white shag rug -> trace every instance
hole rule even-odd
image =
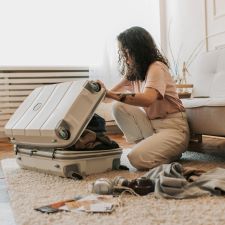
[[[128,194],[123,197],[124,205],[119,207],[113,212],[109,214],[104,214],[98,213],[94,214],[71,212],[61,212],[53,214],[45,214],[35,211],[33,208],[41,206],[64,199],[69,199],[77,195],[84,194],[90,194],[89,185],[98,178],[104,177],[113,178],[118,175],[133,179],[143,174],[143,172],[115,171],[89,176],[84,180],[78,181],[45,174],[27,170],[20,169],[14,159],[6,159],[2,161],[2,165],[9,191],[10,199],[15,218],[18,225],[69,225],[73,224],[84,225],[121,225],[135,225],[133,224],[148,225],[162,224],[171,225],[177,224],[188,225],[198,225],[202,224],[207,225],[225,225],[225,197],[204,197],[192,199],[176,200],[156,199],[153,194],[141,197],[132,196]]]

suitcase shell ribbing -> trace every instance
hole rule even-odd
[[[15,146],[15,150],[17,157],[17,161],[21,167],[43,171],[49,173],[67,177],[75,178],[75,174],[83,176],[89,174],[103,172],[118,167],[121,154],[121,148],[108,150],[90,151],[73,151],[65,149],[74,144],[80,137],[94,113],[97,107],[105,96],[105,90],[100,88],[94,83],[90,81],[73,81],[63,83],[43,86],[35,89],[25,100],[16,111],[5,126],[5,133],[10,139]]]
[[[21,145],[25,145],[42,147],[63,148],[70,146],[75,143],[82,133],[88,123],[92,117],[95,110],[105,95],[105,90],[96,91],[92,89],[90,81],[75,81],[73,82],[68,82],[52,85],[48,85],[37,88],[29,95],[16,111],[5,126],[5,134],[11,138],[12,143],[17,143]],[[64,139],[59,136],[57,131],[61,127],[65,127],[71,135],[69,139]]]

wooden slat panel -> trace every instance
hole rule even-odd
[[[1,67],[0,70],[0,137],[4,136],[4,126],[8,120],[18,107],[24,100],[34,89],[43,85],[50,84],[58,83],[67,81],[80,80],[88,79],[89,75],[89,71],[87,67],[71,68],[65,67],[57,68],[45,67],[41,68],[17,67],[13,68]]]
[[[7,122],[7,120],[0,120],[0,127],[4,127]]]
[[[10,102],[8,101],[15,102],[20,102],[25,101],[23,100],[27,97],[25,96],[8,96],[10,97],[3,96],[5,97],[0,97],[0,102]],[[1,105],[0,107],[1,109]]]
[[[78,71],[89,71],[89,67],[85,66],[78,67],[66,66],[61,66],[55,67],[57,66],[52,67],[48,66],[49,67],[45,66],[43,67],[37,66],[39,67],[27,66],[26,67],[18,66],[10,67],[6,66],[4,67],[0,67],[0,72],[12,72],[14,73],[21,72],[25,73],[30,72],[34,73],[39,72],[57,72],[61,71],[65,72]]]
[[[0,85],[0,90],[32,90],[45,84],[61,83],[59,82],[52,82],[54,81],[47,83],[49,82],[45,82],[43,79],[43,83],[37,84],[19,84],[15,85],[17,84],[8,85],[10,84]],[[72,80],[83,80],[85,79],[80,79],[75,78],[75,79]]]
[[[6,78],[10,79],[15,78],[25,78],[30,77],[28,78],[37,77],[56,77],[69,77],[84,78],[88,78],[89,76],[89,72],[84,71],[81,71],[77,72],[37,72],[19,73],[21,72],[13,73],[1,73],[0,71],[0,78]]]
[[[23,89],[28,90],[32,90],[36,88],[41,86],[41,84],[36,85],[28,84],[26,85],[0,85],[0,90],[25,90]]]
[[[0,126],[0,137],[4,137],[5,136],[4,133],[4,126]]]
[[[12,108],[14,107],[14,108],[18,107],[21,103],[22,102],[9,102],[5,103],[1,103],[0,112],[1,110],[1,108],[9,108],[7,107]]]
[[[24,79],[25,78],[21,79],[17,79],[13,78],[15,79],[0,79],[0,85],[3,84],[3,85],[6,84],[32,84],[30,83],[35,84],[40,84],[47,83],[45,84],[52,83],[57,83],[69,81],[73,81],[77,79],[73,78],[40,78]]]
[[[1,108],[0,111],[2,114],[13,114],[17,108]]]
[[[0,96],[25,96],[29,95],[32,91],[33,90],[22,90],[16,91],[2,90],[4,91],[0,91]]]
[[[7,121],[11,116],[10,114],[2,114],[4,115],[0,115],[0,120],[3,121],[3,120]]]

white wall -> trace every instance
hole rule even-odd
[[[207,27],[206,25],[207,44],[207,48],[210,52],[211,51],[216,49],[225,48],[225,1],[223,0],[205,0],[206,4],[206,21]]]
[[[161,41],[163,50],[169,59],[172,61],[171,56],[169,49],[168,34],[170,28],[170,37],[169,37],[173,53],[176,60],[179,58],[179,70],[181,70],[183,60],[186,61],[191,54],[193,50],[205,37],[205,0],[161,0],[160,4],[161,8]],[[200,51],[205,51],[206,49],[205,44]],[[191,74],[191,64],[190,69]]]
[[[159,42],[159,23],[158,0],[66,0],[0,0],[0,66],[85,66],[99,63],[102,57],[101,53],[105,42],[108,36],[112,37],[112,34],[116,35],[123,30],[131,26],[142,26],[151,31],[157,42]]]

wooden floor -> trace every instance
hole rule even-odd
[[[8,139],[4,138],[6,139],[0,139],[0,160],[5,158],[9,158],[14,157],[13,148],[12,144],[9,143]]]

